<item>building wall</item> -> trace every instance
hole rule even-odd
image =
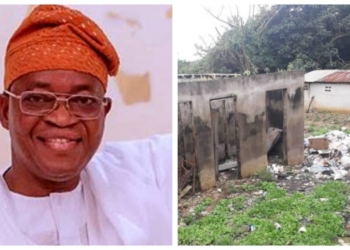
[[[304,109],[307,110],[312,97],[314,95],[314,99],[311,104],[310,110],[325,111],[344,113],[350,113],[350,100],[349,96],[350,90],[350,84],[344,83],[333,83],[329,84],[325,83],[305,83],[309,86],[309,90],[304,90],[304,99],[305,97],[304,105]]]
[[[242,177],[247,177],[264,168],[267,164],[266,133],[266,91],[282,89],[285,89],[285,120],[284,125],[287,131],[286,136],[287,162],[292,165],[301,163],[303,159],[304,100],[303,96],[304,72],[294,71],[296,72],[287,72],[226,79],[202,81],[194,80],[181,80],[178,84],[178,90],[179,102],[191,102],[193,118],[192,121],[194,133],[194,142],[201,188],[205,190],[215,185],[215,175],[214,148],[212,123],[212,119],[210,109],[210,100],[235,95],[236,99],[235,113],[237,124],[238,156],[238,160],[240,164],[240,173]]]
[[[142,138],[155,134],[170,133],[172,129],[172,10],[171,5],[67,5],[81,11],[99,24],[114,45],[120,56],[121,61],[120,70],[117,77],[109,79],[107,94],[113,99],[113,107],[107,118],[105,133],[102,145],[105,141],[116,140],[130,140]],[[0,57],[3,65],[6,46],[10,37],[22,20],[34,6],[28,5],[0,5],[0,20],[2,24],[0,35]],[[10,164],[10,141],[7,130],[0,128],[0,169]],[[4,74],[4,67],[0,67],[0,79]],[[0,84],[0,93],[4,89]]]

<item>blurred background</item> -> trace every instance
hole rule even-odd
[[[113,108],[107,118],[106,127],[102,145],[105,141],[116,140],[131,140],[144,138],[154,134],[171,133],[172,126],[172,5],[66,5],[70,7],[79,10],[92,19],[101,27],[112,42],[119,54],[121,61],[120,69],[117,77],[109,79],[107,94],[113,99]],[[0,33],[0,55],[1,59],[0,76],[3,80],[4,72],[4,59],[7,42],[24,18],[35,6],[31,5],[0,5],[0,21],[2,25]],[[10,165],[10,139],[6,130],[0,127],[0,169]],[[3,85],[1,84],[0,91],[3,92]]]

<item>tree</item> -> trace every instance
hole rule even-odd
[[[254,59],[260,68],[266,67],[275,72],[279,68],[285,69],[289,68],[298,69],[304,69],[308,71],[316,69],[335,68],[339,67],[343,62],[337,48],[349,34],[350,6],[310,5],[289,5],[285,6],[272,6],[270,11],[265,12],[254,21],[259,22],[266,19],[277,9],[279,10],[258,39],[258,50],[252,52],[254,55]]]
[[[203,57],[192,65],[188,70],[201,70],[210,73],[243,73],[247,71],[253,74],[273,72],[281,70],[289,70],[302,69],[308,71],[319,69],[350,68],[350,52],[348,45],[350,41],[350,5],[275,5],[271,6],[257,6],[257,10],[244,23],[238,11],[225,20],[207,10],[212,16],[227,26],[227,30],[222,34],[217,30],[217,36],[213,46],[197,46],[197,51]],[[197,64],[197,68],[192,66]]]

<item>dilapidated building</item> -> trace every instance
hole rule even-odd
[[[230,75],[229,77],[210,75],[186,76],[179,76],[178,81],[178,148],[179,164],[184,159],[188,162],[196,165],[201,189],[205,190],[215,186],[218,171],[230,167],[238,166],[238,173],[240,177],[247,177],[266,167],[268,163],[267,155],[272,142],[269,138],[277,133],[280,137],[274,148],[289,165],[295,165],[303,162],[304,154],[303,136],[304,128],[304,99],[303,95],[304,77],[304,71],[293,71],[260,75],[239,77]]]

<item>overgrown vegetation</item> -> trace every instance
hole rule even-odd
[[[268,6],[260,5],[255,13],[249,16],[248,20],[244,22],[241,16],[237,13],[224,20],[216,16],[228,29],[223,33],[218,32],[214,46],[196,45],[197,51],[203,58],[194,62],[178,61],[179,73],[237,73],[249,75],[290,70],[301,70],[310,71],[318,69],[349,69],[350,55],[348,48],[350,40],[350,5],[276,5]]]
[[[230,199],[223,199],[219,201],[211,213],[201,218],[194,215],[190,215],[191,219],[186,221],[187,226],[180,227],[178,231],[179,244],[184,245],[335,245],[337,237],[344,235],[343,218],[336,212],[340,212],[345,209],[347,198],[350,194],[350,188],[346,183],[332,181],[315,188],[313,192],[309,195],[305,195],[297,192],[289,196],[286,191],[277,187],[275,183],[271,182],[258,182],[257,188],[265,191],[267,194],[255,200],[251,207],[247,209],[247,199],[244,195]],[[204,207],[212,203],[209,200],[204,201],[195,208],[195,214],[199,211],[203,211]],[[306,232],[299,232],[300,227],[305,226]],[[279,231],[274,224],[278,223],[282,226]],[[256,230],[251,232],[252,224]],[[247,189],[252,190],[251,187],[246,186]]]

